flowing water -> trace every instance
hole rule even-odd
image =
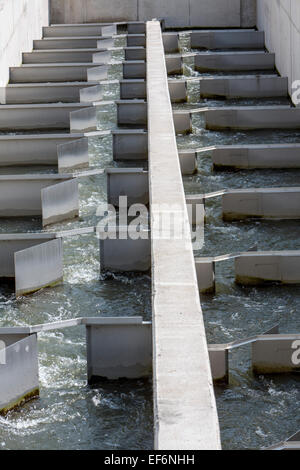
[[[153,445],[152,390],[150,381],[107,382],[93,388],[86,386],[86,361],[84,327],[75,327],[66,330],[43,333],[39,337],[41,398],[0,419],[0,448],[9,449],[151,449]],[[67,237],[64,242],[64,284],[52,289],[47,289],[17,301],[9,287],[1,285],[0,296],[1,326],[17,326],[62,320],[82,316],[142,316],[146,320],[151,320],[150,276],[117,276],[105,281],[99,277],[99,251],[98,242],[94,235]],[[224,449],[261,448],[291,435],[300,428],[299,413],[299,376],[253,377],[250,367],[250,351],[247,346],[233,351],[230,357],[230,386],[215,388]],[[218,264],[216,294],[201,298],[209,343],[228,342],[264,332],[279,323],[281,332],[299,332],[300,287],[274,286],[255,288],[245,288],[234,285],[233,261]],[[231,223],[222,222],[220,200],[214,199],[208,202],[204,249],[196,255],[216,255],[245,250],[255,246],[260,250],[300,249],[300,229],[298,221],[251,221]],[[213,172],[209,150],[198,159],[199,170],[196,175],[183,178],[187,194],[216,191],[225,188],[288,186],[299,186],[300,171],[237,171]],[[291,131],[231,132],[214,132],[204,130],[200,114],[193,116],[193,134],[186,136],[177,136],[178,148],[199,148],[218,144],[300,142],[300,133]],[[80,220],[55,225],[50,229],[55,231],[97,224],[96,208],[106,197],[105,177],[101,175],[80,179]],[[199,100],[199,84],[190,81],[188,90],[189,103],[174,106],[180,109],[195,107],[212,106],[271,104],[289,104],[288,99],[239,101]],[[101,168],[113,166],[111,136],[90,139],[91,166]],[[41,231],[41,219],[20,219],[16,220],[1,220],[0,232]],[[99,113],[99,130],[116,128],[115,105],[103,107]],[[105,100],[118,99],[118,85],[111,85],[106,89]],[[191,59],[185,59],[184,75],[189,78],[200,76],[193,70]],[[121,78],[121,66],[115,65],[110,68],[110,79]],[[182,51],[188,50],[187,35],[182,35]],[[122,55],[115,53],[114,60],[119,61]],[[46,172],[37,167],[36,172]]]
[[[300,429],[299,405],[300,395],[300,375],[255,377],[251,372],[251,350],[248,346],[237,349],[230,353],[230,386],[215,388],[221,431],[223,449],[261,448],[285,439]],[[300,287],[290,286],[273,286],[254,288],[237,286],[234,282],[233,260],[216,264],[216,295],[202,296],[201,300],[208,342],[212,344],[229,342],[265,332],[279,323],[281,333],[300,333]],[[220,197],[207,201],[205,233],[205,243],[203,249],[195,254],[199,256],[213,256],[242,251],[246,251],[255,246],[260,250],[289,250],[300,249],[300,221],[278,221],[250,220],[242,222],[227,223],[222,220]],[[271,170],[213,171],[209,149],[198,157],[198,174],[184,178],[184,185],[187,194],[207,193],[226,188],[246,188],[300,186],[300,170]],[[287,130],[242,132],[230,131],[219,132],[204,130],[200,113],[193,116],[193,133],[186,136],[178,136],[177,140],[179,149],[208,147],[214,145],[222,145],[300,142],[300,131]],[[176,105],[178,109],[222,106],[243,105],[290,105],[289,99],[247,100],[199,100],[199,82],[190,82],[188,86],[188,103]],[[200,76],[191,66],[191,59],[185,59],[184,74],[188,78]],[[182,36],[183,50],[188,50],[188,37]]]
[[[86,347],[84,326],[39,334],[40,398],[0,419],[0,448],[7,449],[149,449],[153,448],[152,387],[150,381],[128,381],[106,382],[94,387],[88,387],[86,381]],[[109,280],[101,280],[98,241],[94,234],[64,238],[64,283],[55,288],[47,289],[16,301],[10,286],[0,285],[0,310],[1,326],[18,326],[63,320],[84,316],[141,316],[146,320],[151,320],[150,287],[149,275],[135,276],[118,275]],[[95,225],[100,221],[96,214],[97,205],[106,200],[105,175],[80,178],[80,219],[51,226],[52,231],[67,230],[73,228]],[[101,138],[94,138],[89,140],[91,167],[100,168],[115,166],[112,160],[112,139],[110,135]],[[0,220],[0,233],[37,231],[41,231],[41,218],[25,219],[9,220]],[[98,118],[98,129],[107,130],[117,128],[115,105],[101,107]],[[117,85],[106,86],[105,100],[114,100],[119,98]],[[121,78],[121,65],[110,66],[109,79]],[[54,168],[22,168],[18,172],[55,172]],[[114,53],[113,62],[122,60],[122,53]],[[18,171],[6,168],[2,173],[11,174]]]

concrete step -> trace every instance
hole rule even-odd
[[[58,134],[50,134],[0,135],[0,166],[46,165],[57,165],[58,161],[58,148],[61,146],[65,146],[71,143],[78,143],[78,145],[85,142],[85,138],[83,133],[62,133]],[[76,155],[74,151],[72,155]]]
[[[162,36],[164,47],[165,52],[168,53],[178,52],[179,48],[179,34],[175,32],[167,32],[162,34]],[[146,38],[145,34],[131,34],[127,35],[127,47],[146,47]]]
[[[122,100],[135,99],[146,99],[146,80],[142,79],[126,79],[120,81],[120,97]],[[187,99],[187,88],[185,80],[174,80],[170,79],[168,82],[171,100],[173,103],[180,102],[185,102]]]
[[[34,50],[39,50],[68,49],[81,49],[96,48],[101,49],[112,48],[114,45],[114,39],[111,37],[102,36],[104,37],[95,36],[93,37],[70,37],[44,38],[40,40],[33,40],[33,46]]]
[[[103,97],[103,87],[96,81],[90,82],[80,82],[44,83],[34,83],[10,84],[6,87],[0,90],[0,104],[24,104],[47,103],[57,103],[61,102],[66,103],[76,103],[80,102],[84,103],[101,101]]]
[[[217,77],[201,78],[200,83],[200,98],[206,98],[223,97],[228,99],[233,98],[263,98],[288,96],[288,78],[271,75],[252,75],[246,76]]]
[[[208,150],[212,157],[213,166],[217,169],[227,168],[250,169],[263,169],[268,168],[277,169],[300,168],[300,144],[292,144],[252,145],[246,145],[218,146]],[[201,152],[205,152],[204,148]]]
[[[90,63],[78,63],[74,64],[42,64],[24,65],[20,67],[10,67],[10,83],[23,83],[27,82],[31,83],[50,82],[58,82],[69,81],[67,82],[78,81],[103,80],[107,78],[108,70],[108,65],[101,65]]]
[[[237,30],[224,31],[220,30],[221,31],[194,31],[190,33],[191,41],[191,48],[208,49],[258,49],[264,49],[265,37],[264,32],[260,31],[246,30],[241,31]]]
[[[206,128],[214,130],[219,129],[237,129],[244,130],[267,129],[300,129],[300,109],[298,108],[275,106],[267,107],[236,107],[212,109],[207,109],[204,111],[205,123]]]
[[[28,53],[22,53],[23,60],[23,64],[40,64],[47,63],[45,64],[56,63],[88,63],[90,62],[98,64],[106,64],[110,61],[111,57],[111,52],[103,49],[85,49],[69,49],[39,50]]]
[[[0,106],[0,129],[4,131],[21,130],[28,130],[32,129],[36,130],[45,129],[71,129],[83,131],[92,130],[96,130],[96,107],[89,104],[77,103],[71,104],[59,103],[57,104],[46,104],[4,105]],[[101,102],[105,104],[106,102]]]
[[[43,28],[43,37],[64,37],[87,36],[93,36],[112,35],[117,34],[117,26],[114,24],[105,26],[97,24],[71,24],[67,25],[63,24],[48,26]]]
[[[195,55],[195,69],[202,72],[217,71],[239,71],[262,70],[273,70],[275,67],[275,54],[258,51],[237,52],[220,52],[200,53]]]

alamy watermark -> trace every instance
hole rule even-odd
[[[186,204],[187,210],[183,209],[181,204],[156,204],[151,205],[151,220],[150,222],[149,208],[142,204],[134,204],[128,207],[127,196],[119,196],[118,211],[114,205],[105,203],[99,206],[96,213],[100,220],[97,226],[97,235],[101,240],[112,239],[130,239],[134,240],[141,239],[164,240],[182,240],[188,243],[192,243],[194,250],[200,250],[204,244],[204,224],[205,210],[203,204]]]

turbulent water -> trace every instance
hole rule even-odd
[[[41,398],[0,419],[0,449],[149,449],[153,448],[152,387],[149,381],[107,382],[93,388],[86,386],[86,367],[85,334],[83,326],[60,331],[43,333],[39,337],[39,350]],[[64,240],[64,284],[52,289],[47,289],[17,301],[9,287],[1,285],[0,296],[1,326],[34,324],[83,316],[141,316],[146,320],[151,319],[150,276],[116,276],[110,280],[101,280],[99,273],[99,244],[94,235],[69,237]],[[250,368],[250,348],[246,347],[230,353],[230,386],[215,388],[224,449],[261,448],[291,435],[299,429],[299,376],[277,377],[253,377]],[[278,323],[283,333],[299,331],[300,288],[290,287],[244,288],[234,285],[233,261],[218,264],[216,295],[201,298],[209,343],[223,343],[261,333]],[[197,255],[217,255],[248,249],[255,246],[262,250],[299,249],[300,229],[298,221],[254,221],[227,223],[222,221],[220,200],[214,199],[208,203],[204,249]],[[300,171],[239,171],[213,172],[210,155],[208,150],[198,161],[198,174],[183,179],[187,194],[213,191],[225,188],[283,186],[299,186]],[[205,130],[199,114],[193,117],[193,134],[177,138],[179,148],[199,148],[217,144],[295,142],[300,142],[300,133],[290,131],[246,132],[214,132]],[[97,224],[96,208],[106,197],[105,177],[101,175],[80,179],[80,220],[52,226],[53,231]],[[97,168],[113,167],[111,136],[90,139],[91,166]],[[0,232],[41,231],[41,219],[20,219],[16,220],[0,220]],[[195,82],[188,87],[189,102],[175,107],[227,106],[234,103],[218,100],[199,100],[199,85]],[[112,129],[116,127],[115,105],[100,108],[98,129]],[[106,88],[105,100],[118,99],[118,86],[114,85]],[[245,101],[238,104],[287,104],[287,100]],[[191,59],[185,59],[184,75],[188,77],[200,75],[191,68]],[[109,78],[121,78],[121,65],[112,65]],[[182,51],[188,50],[187,36],[182,36]],[[121,53],[115,53],[115,63],[121,59]],[[45,172],[45,168],[37,168],[33,171]]]

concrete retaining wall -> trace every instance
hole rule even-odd
[[[152,303],[153,319],[154,405],[155,431],[155,449],[163,449],[220,449],[220,441],[218,421],[204,325],[199,297],[187,210],[175,134],[170,97],[168,87],[166,65],[161,31],[159,21],[147,22],[147,79],[148,133],[151,227],[152,279],[153,289]],[[177,220],[181,222],[188,236],[177,240],[163,233],[160,221],[163,214],[170,213],[176,207]]]
[[[49,20],[48,9],[48,0],[0,0],[0,86],[5,86],[9,79],[9,67],[19,65],[22,58],[21,53],[32,49],[33,40],[41,38],[42,34],[42,27],[48,24]]]
[[[7,347],[5,351],[5,364],[0,363],[0,381],[1,385],[0,392],[0,414],[4,414],[11,409],[23,403],[39,394],[38,363],[37,338],[36,335],[32,335],[20,341]]]
[[[257,25],[259,29],[265,31],[265,35],[266,47],[272,52],[276,52],[276,66],[281,75],[289,77],[289,92],[292,93],[292,82],[296,80],[300,80],[300,65],[298,57],[300,41],[299,21],[300,15],[300,2],[297,0],[257,0]]]
[[[256,4],[255,0],[146,0],[51,0],[51,23],[80,23],[118,21],[145,21],[154,18],[165,18],[167,27],[187,27],[191,26],[210,27],[253,27],[255,24],[255,12]]]

